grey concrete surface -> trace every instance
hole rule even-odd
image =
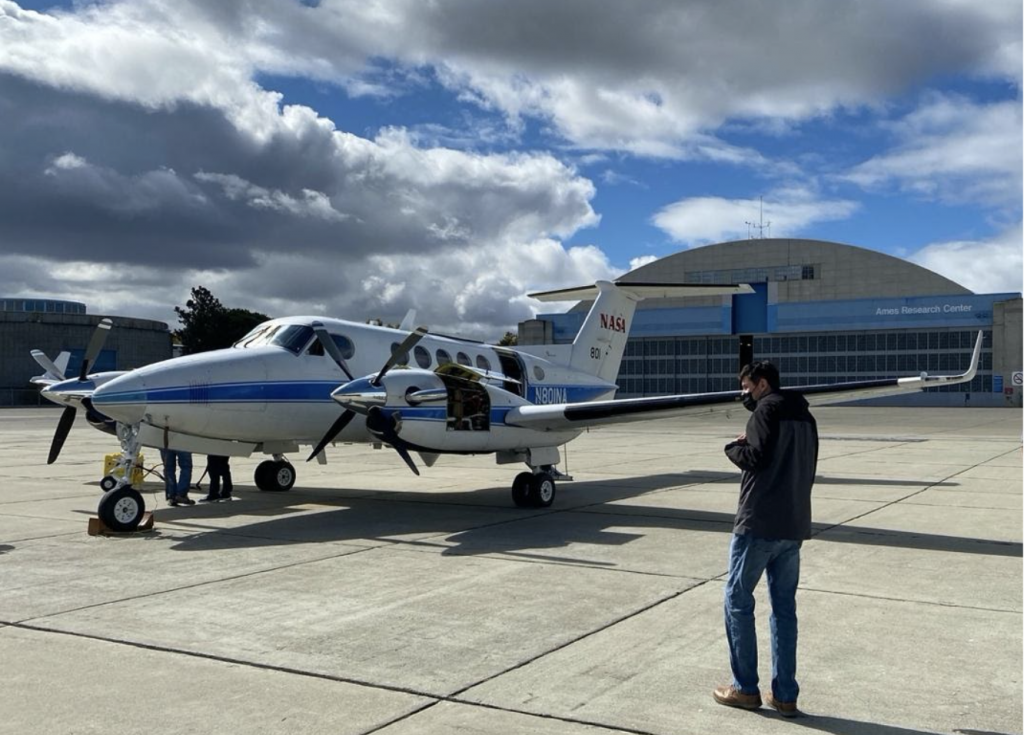
[[[800,593],[802,717],[790,722],[767,709],[749,713],[717,706],[709,691],[730,679],[720,600],[739,478],[720,448],[744,427],[745,411],[708,419],[664,420],[588,432],[568,447],[568,468],[576,481],[562,484],[551,510],[512,508],[508,488],[519,467],[497,466],[490,457],[444,458],[415,478],[392,452],[363,447],[333,447],[328,466],[296,462],[300,481],[290,493],[260,494],[251,481],[258,458],[232,461],[238,501],[169,509],[155,475],[143,488],[157,519],[154,531],[125,537],[89,537],[85,527],[97,504],[103,455],[118,450],[115,442],[79,421],[56,465],[44,464],[59,410],[0,409],[0,662],[0,732],[24,735],[63,733],[558,733],[780,733],[804,728],[837,735],[1016,734],[1022,733],[1022,468],[1020,411],[975,409],[846,407],[817,410],[823,445],[814,502],[814,537],[804,548]],[[762,585],[757,598],[763,684],[770,678],[767,594]]]

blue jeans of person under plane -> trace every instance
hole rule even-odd
[[[759,693],[758,661],[754,611],[755,607],[754,591],[762,575],[766,573],[772,609],[770,620],[772,665],[772,695],[780,702],[796,702],[800,691],[796,678],[797,627],[796,592],[799,580],[801,541],[757,538],[749,535],[734,534],[730,548],[730,564],[724,599],[725,622],[734,686],[745,694]]]
[[[177,497],[186,497],[188,493],[191,483],[193,464],[191,452],[160,449],[160,453],[164,466],[165,488],[165,495],[168,500]]]

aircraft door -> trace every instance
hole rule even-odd
[[[503,383],[503,389],[508,392],[522,397],[526,395],[526,386],[525,382],[523,364],[520,358],[514,353],[510,351],[496,349],[503,374],[512,380]]]

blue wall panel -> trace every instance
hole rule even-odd
[[[637,310],[630,331],[631,337],[654,337],[776,333],[838,330],[842,331],[923,328],[979,328],[992,326],[993,303],[1020,297],[1014,293],[873,299],[768,304],[765,284],[755,284],[756,293],[734,297],[735,309],[730,306]],[[552,321],[555,341],[559,343],[572,342],[586,316],[581,311],[561,314],[540,314],[537,318]]]

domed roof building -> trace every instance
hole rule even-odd
[[[646,300],[639,303],[618,380],[620,396],[633,397],[736,389],[739,366],[753,359],[769,359],[780,367],[785,385],[807,385],[920,374],[958,372],[967,368],[977,331],[985,332],[981,368],[974,382],[924,394],[874,400],[879,402],[948,405],[1020,405],[1020,387],[1014,387],[1014,373],[1021,371],[1021,299],[1019,293],[976,294],[944,276],[899,258],[860,247],[819,240],[774,238],[732,241],[681,251],[635,269],[618,280],[625,282],[713,284],[750,283],[755,293],[736,296]],[[543,314],[519,327],[521,343],[571,342],[591,304],[583,301],[565,314]]]

